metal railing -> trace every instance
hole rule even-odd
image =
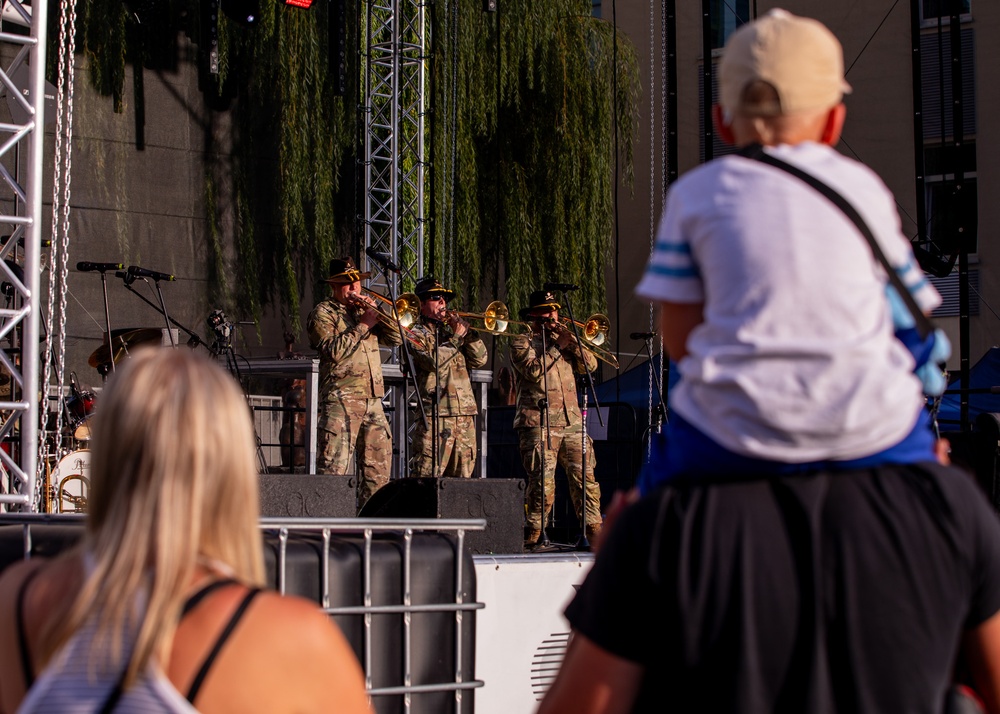
[[[474,571],[465,554],[465,537],[467,532],[484,530],[486,523],[483,519],[368,519],[350,518],[328,519],[263,517],[259,520],[266,542],[277,540],[276,565],[277,589],[284,595],[288,589],[289,545],[292,537],[319,537],[320,606],[330,617],[341,616],[361,617],[363,637],[359,658],[365,674],[366,687],[370,697],[403,696],[402,710],[409,713],[412,708],[411,695],[453,692],[454,713],[463,711],[463,692],[483,686],[462,664],[472,653],[467,652],[463,636],[470,628],[462,626],[465,615],[485,607],[477,598],[468,602],[465,586],[468,579],[474,584]],[[428,683],[413,683],[413,614],[454,613],[454,668],[451,680]],[[413,537],[421,533],[445,533],[454,535],[454,589],[447,601],[414,603],[412,598],[414,579]],[[330,560],[335,536],[361,540],[361,605],[332,605]],[[373,686],[373,651],[380,645],[373,636],[373,617],[380,615],[401,615],[402,686]],[[373,604],[373,548],[381,537],[402,536],[401,580],[398,604]],[[32,528],[50,525],[83,525],[84,515],[0,514],[0,525],[20,525],[23,529],[24,557],[30,557],[33,544]],[[468,701],[465,710],[471,710]]]

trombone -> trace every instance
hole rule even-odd
[[[580,331],[581,340],[586,348],[590,351],[599,359],[610,365],[615,369],[619,369],[619,362],[612,351],[603,346],[607,341],[607,337],[610,330],[610,319],[604,314],[596,313],[582,322],[560,317],[557,324],[557,329],[571,331],[571,327],[575,325]]]
[[[409,293],[402,294],[395,302],[390,298],[368,288],[362,285],[361,291],[377,301],[391,308],[391,313],[387,313],[380,309],[377,309],[379,321],[388,327],[395,329],[397,321],[406,331],[414,324],[419,316],[420,311],[419,300],[415,294]],[[371,307],[367,302],[358,299],[353,302],[358,307]]]
[[[516,325],[530,327],[528,323],[510,320],[509,310],[503,302],[498,300],[490,302],[483,313],[448,311],[448,315],[454,315],[458,317],[483,321],[483,330],[494,336],[515,336],[519,333],[507,332],[509,325]]]

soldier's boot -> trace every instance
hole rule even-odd
[[[601,523],[591,523],[586,525],[585,530],[587,539],[592,547],[594,546],[597,539],[602,530],[603,524]]]
[[[537,529],[532,527],[528,529],[524,542],[524,548],[527,549],[534,547],[541,536],[541,528]]]

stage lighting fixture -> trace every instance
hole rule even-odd
[[[311,6],[313,0],[279,0],[285,2],[283,3],[290,6],[297,7],[307,9]]]
[[[222,0],[222,10],[230,19],[239,24],[245,26],[250,27],[255,25],[260,15],[260,4],[259,0]]]

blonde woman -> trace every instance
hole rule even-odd
[[[339,631],[313,602],[262,591],[263,569],[253,437],[247,406],[231,377],[212,363],[185,350],[148,350],[135,354],[111,381],[94,419],[89,512],[81,546],[46,563],[36,559],[12,566],[0,578],[0,709],[4,712],[206,712],[370,712],[358,663]]]

